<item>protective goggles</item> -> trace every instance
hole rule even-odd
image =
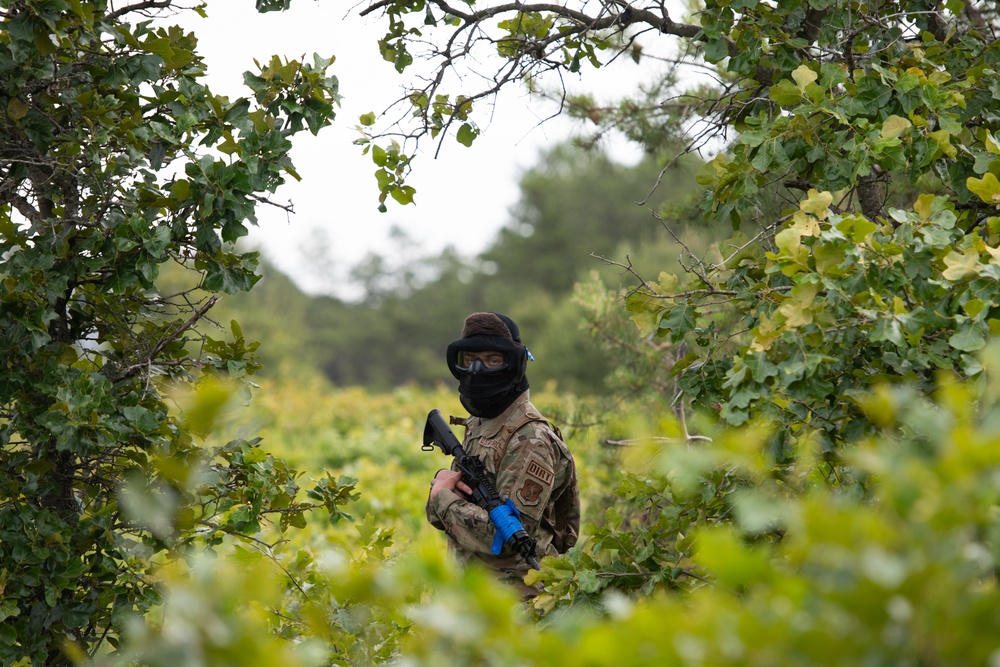
[[[465,372],[483,372],[487,373],[503,371],[508,368],[509,364],[508,354],[500,351],[469,351],[461,350],[457,352],[455,366],[459,370]]]
[[[523,377],[526,358],[526,351],[523,346],[508,339],[491,336],[478,335],[453,341],[448,347],[446,355],[449,369],[456,379],[460,380],[472,373],[489,375],[507,373],[516,381]]]

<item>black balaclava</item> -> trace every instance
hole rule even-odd
[[[459,382],[459,391],[461,404],[474,416],[489,419],[500,415],[520,395],[529,388],[525,373],[528,354],[526,349],[521,343],[518,326],[509,318],[497,313],[474,313],[465,320],[460,339],[451,343],[447,349],[447,360],[449,369]],[[480,352],[497,351],[504,355],[505,363],[500,369],[487,369],[478,361],[468,368],[461,368],[458,361],[460,352]]]

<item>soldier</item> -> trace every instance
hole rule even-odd
[[[479,457],[487,470],[495,475],[497,492],[513,501],[526,531],[536,539],[536,558],[563,553],[577,542],[580,517],[580,504],[574,459],[559,433],[530,402],[525,368],[531,353],[522,345],[517,325],[508,317],[495,313],[474,313],[465,320],[460,339],[447,346],[448,369],[459,381],[460,401],[472,416],[456,422],[466,425],[463,447],[467,453]],[[449,547],[460,563],[479,562],[496,571],[501,580],[514,584],[527,598],[540,592],[522,582],[529,566],[505,545],[499,556],[491,553],[495,529],[486,511],[469,501],[470,488],[461,480],[461,474],[453,470],[440,470],[432,481],[426,508],[429,523],[447,534]]]

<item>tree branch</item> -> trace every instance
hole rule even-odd
[[[642,24],[649,25],[664,34],[674,35],[679,37],[694,38],[701,33],[701,27],[672,21],[665,10],[660,16],[649,10],[626,7],[623,11],[601,17],[595,17],[559,4],[543,3],[526,4],[518,2],[503,4],[476,11],[467,12],[452,6],[445,0],[431,0],[431,3],[447,14],[461,19],[468,24],[477,24],[500,15],[510,13],[550,13],[586,26],[591,30],[602,30]],[[380,0],[360,12],[361,17],[371,13],[395,4],[399,0]]]
[[[142,361],[131,365],[114,374],[113,381],[118,382],[136,373],[144,367],[148,367],[164,348],[179,337],[183,332],[190,328],[207,313],[207,312],[219,299],[219,295],[212,295],[188,320],[180,325],[167,336],[160,340]]]
[[[113,21],[126,14],[132,12],[144,11],[154,9],[163,9],[171,7],[173,0],[145,0],[132,5],[127,5],[117,10],[109,12],[106,16],[106,20]]]

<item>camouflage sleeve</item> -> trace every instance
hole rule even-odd
[[[425,504],[425,514],[428,521],[433,527],[439,530],[444,530],[444,526],[439,517],[438,512],[441,508],[441,501],[436,502],[430,497],[430,493],[428,490],[428,498]],[[448,504],[460,498],[457,495],[449,491],[448,494]],[[430,486],[433,487],[433,479]],[[444,469],[438,469],[439,472]]]
[[[435,527],[445,531],[461,550],[469,553],[490,554],[495,532],[494,527],[486,511],[450,490],[444,489],[428,500],[426,511],[429,522]]]
[[[429,495],[425,507],[425,513],[428,521],[434,528],[444,531],[444,526],[441,520],[438,516],[440,501],[436,501],[436,497],[431,499]],[[448,492],[451,496],[455,496],[455,494]],[[439,497],[444,491],[438,493]]]
[[[497,482],[498,490],[502,496],[511,498],[521,514],[521,520],[527,531],[531,533],[542,517],[552,495],[555,479],[555,467],[558,460],[558,454],[550,440],[533,425],[527,425],[515,433],[508,445],[500,467]]]

